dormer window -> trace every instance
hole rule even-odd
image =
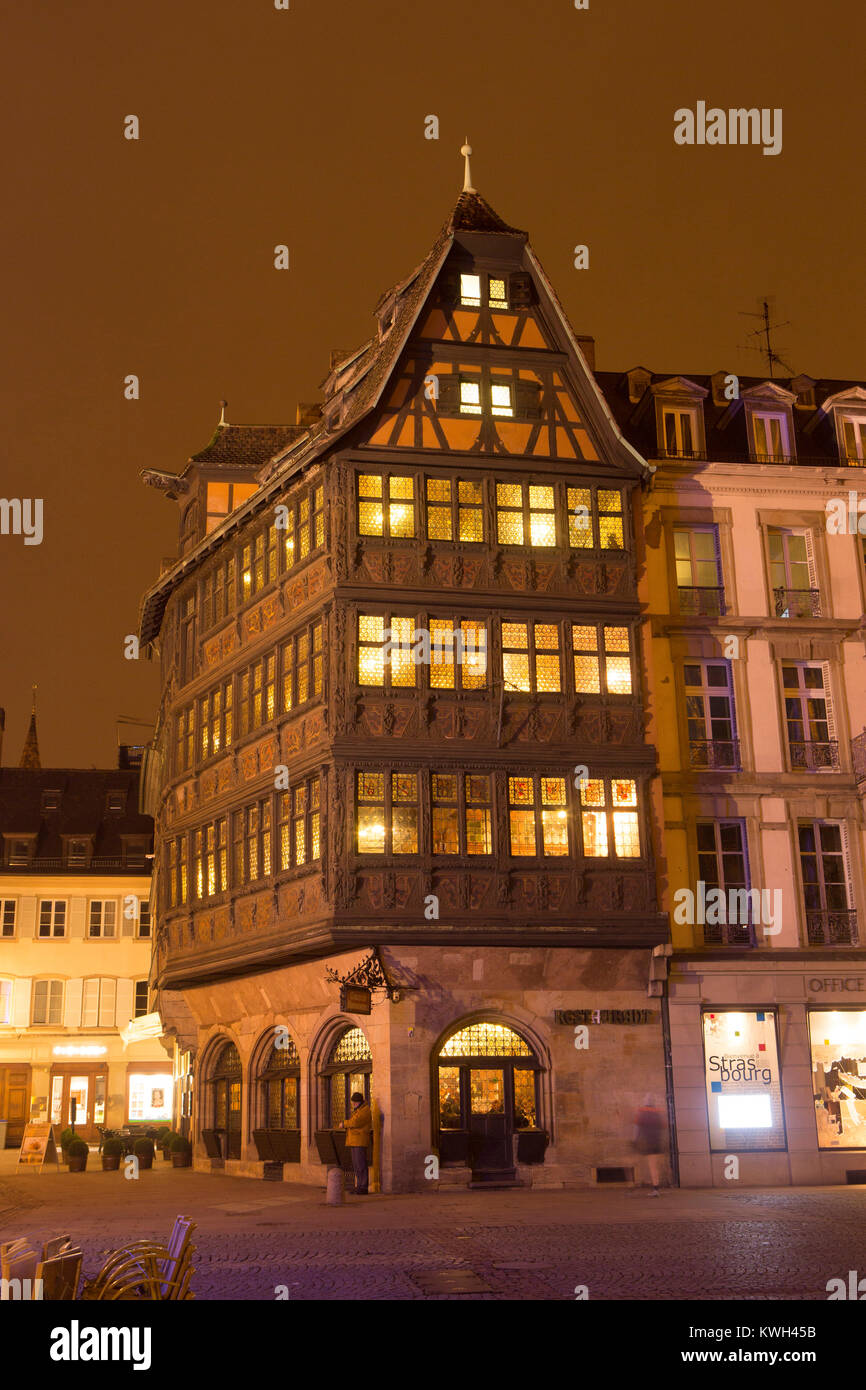
[[[513,417],[514,413],[511,388],[509,385],[493,384],[491,388],[492,415],[497,416]]]
[[[125,792],[121,791],[111,791],[107,793],[106,802],[106,809],[108,813],[122,813],[124,809],[125,797]]]
[[[790,456],[791,451],[789,446],[788,423],[786,415],[780,412],[752,411],[751,419],[754,455],[757,460],[771,462],[780,461]]]
[[[461,414],[481,415],[480,382],[461,380],[460,385],[460,410]]]
[[[35,844],[35,837],[21,838],[9,837],[6,842],[9,867],[25,868],[29,866],[32,857]]]
[[[61,793],[59,790],[44,790],[41,794],[41,810],[43,814],[47,812],[55,812],[60,809]]]
[[[219,526],[229,514],[251,496],[257,490],[257,483],[248,484],[224,482],[208,482],[206,495],[207,499],[206,512],[206,534],[209,534]]]
[[[481,301],[481,277],[478,275],[465,273],[460,275],[461,304],[470,307],[480,307]]]
[[[841,429],[843,456],[846,462],[851,465],[856,465],[866,463],[866,416],[843,416],[841,422]]]
[[[477,274],[461,273],[460,278],[460,302],[463,307],[482,307],[482,286],[486,283],[488,306],[492,309],[507,310],[509,306],[507,281],[503,278],[495,276],[484,276]]]
[[[696,452],[697,422],[694,408],[677,408],[665,407],[662,412],[664,446],[665,454],[672,457],[692,457]]]
[[[88,839],[70,839],[66,842],[67,862],[67,867],[85,867],[88,859],[90,844]]]

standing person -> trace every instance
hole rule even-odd
[[[661,1114],[654,1104],[652,1095],[647,1095],[643,1105],[637,1112],[635,1119],[636,1132],[635,1145],[637,1152],[646,1156],[651,1186],[649,1196],[658,1197],[661,1171],[663,1144],[662,1140],[663,1122]]]
[[[372,1135],[372,1119],[371,1110],[362,1093],[356,1092],[350,1097],[354,1112],[343,1124],[347,1132],[346,1145],[349,1149],[354,1173],[355,1184],[354,1191],[356,1195],[367,1195],[369,1177],[366,1151]]]

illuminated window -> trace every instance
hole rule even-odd
[[[510,1057],[514,1056],[531,1057],[533,1053],[529,1046],[516,1032],[505,1025],[483,1021],[463,1028],[451,1035],[444,1044],[439,1055],[449,1057]]]
[[[205,583],[204,622],[205,629],[220,622],[234,610],[236,601],[235,584],[235,565],[234,556],[219,563],[216,568]],[[211,605],[211,589],[212,585],[212,608]]]
[[[239,506],[257,490],[257,483],[248,484],[217,482],[209,482],[207,486],[206,517],[206,535],[218,527],[230,512]]]
[[[297,560],[296,533],[296,511],[294,503],[285,501],[280,504],[286,510],[279,513],[279,524],[278,532],[282,537],[283,559],[283,566],[285,570],[290,570]]]
[[[490,779],[488,775],[465,774],[461,772],[431,774],[431,797],[433,810],[432,829],[432,853],[438,855],[455,854],[486,855],[492,853],[492,821]]]
[[[844,461],[851,465],[858,465],[866,461],[866,417],[851,417],[843,417],[841,423],[842,445],[842,456]]]
[[[188,903],[188,847],[186,834],[178,837],[178,900],[181,905]]]
[[[590,488],[568,487],[567,492],[569,543],[572,548],[590,549],[594,548],[593,511],[592,492]]]
[[[167,905],[172,908],[178,904],[178,844],[176,839],[172,838],[168,843],[168,872],[166,886]]]
[[[269,796],[246,808],[234,816],[234,864],[235,886],[258,881],[271,873],[271,804]]]
[[[599,541],[600,549],[624,549],[622,505],[622,495],[619,490],[599,489],[597,494]]]
[[[554,487],[547,485],[526,485],[519,483],[497,483],[497,534],[500,545],[523,545],[528,537],[529,544],[534,547],[551,547],[556,545],[556,528],[554,506]]]
[[[484,540],[482,506],[483,500],[482,483],[469,480],[458,480],[458,539],[462,542],[480,542]]]
[[[427,539],[448,540],[453,539],[452,516],[452,484],[451,479],[427,478],[426,483],[427,509]]]
[[[390,617],[358,614],[358,684],[365,685],[389,686],[396,688],[411,687],[416,684],[416,667],[412,653],[415,636],[415,619],[394,615]]]
[[[478,307],[481,303],[481,279],[479,275],[462,273],[460,277],[461,304],[468,306]]]
[[[697,427],[697,414],[690,408],[666,408],[662,410],[663,448],[664,454],[669,457],[694,457],[696,453]]]
[[[481,415],[480,381],[460,380],[460,414]]]
[[[414,478],[410,476],[371,474],[359,474],[358,479],[358,530],[360,535],[383,536],[387,535],[393,538],[410,538],[415,535]]]
[[[217,890],[217,878],[215,850],[215,827],[212,823],[204,827],[204,866],[203,883],[201,896],[213,896]]]
[[[536,856],[539,843],[544,856],[562,857],[569,854],[566,780],[562,778],[533,775],[508,778],[509,802],[510,846],[512,856]]]
[[[282,645],[281,652],[281,694],[282,710],[286,712],[314,697],[321,696],[323,689],[323,624],[318,622]]]
[[[508,309],[508,304],[506,284],[505,279],[490,277],[488,283],[489,307],[496,309]]]
[[[510,385],[493,383],[491,387],[491,408],[493,416],[502,416],[513,417],[514,413],[512,398],[512,389]]]
[[[316,548],[323,546],[325,537],[324,528],[324,486],[318,486],[314,492],[314,544]]]
[[[427,514],[427,537],[432,540],[449,540],[456,539],[464,543],[483,542],[483,484],[479,481],[459,480],[455,483],[449,478],[428,478],[426,482]]]
[[[204,897],[205,888],[204,875],[203,832],[200,828],[193,831],[193,851],[192,862],[193,866],[192,889],[192,898],[199,899]]]
[[[561,691],[560,642],[558,625],[543,623],[521,623],[502,621],[503,678],[506,691],[529,693],[555,693]]]
[[[455,689],[458,684],[463,689],[482,689],[486,687],[487,651],[486,624],[472,620],[465,620],[456,625],[454,620],[429,619],[430,643],[430,688]]]
[[[387,845],[392,854],[416,854],[418,850],[418,777],[416,773],[394,772],[390,774],[358,772],[356,782],[357,808],[356,816],[358,853],[384,853]]]
[[[791,452],[788,441],[788,423],[785,414],[753,411],[751,415],[751,421],[754,445],[754,454],[756,459],[766,461],[781,461],[789,456]]]
[[[304,865],[320,858],[320,782],[317,777],[308,780],[293,789],[280,794],[278,805],[279,860],[281,869]]]
[[[577,549],[624,549],[622,494],[619,489],[598,489],[593,499],[593,490],[589,488],[568,487],[567,494],[569,545]]]
[[[241,570],[242,598],[247,599],[258,593],[264,587],[266,580],[266,551],[270,545],[270,537],[273,532],[274,562],[276,555],[276,536],[271,527],[265,532],[260,532],[242,550],[242,565]]]
[[[589,779],[580,784],[582,834],[584,855],[588,857],[607,857],[610,853],[611,840],[618,858],[640,857],[640,843],[637,807],[637,789],[634,780],[616,778],[609,782],[602,779]]]
[[[609,694],[631,694],[632,684],[629,633],[627,628],[606,626],[602,629],[604,648],[604,668],[606,689]],[[572,624],[572,635],[574,662],[575,688],[577,693],[600,693],[599,640],[599,629],[594,625],[582,625]]]
[[[275,711],[275,680],[276,658],[273,652],[263,657],[246,671],[241,674],[240,681],[239,730],[242,735],[273,719]]]

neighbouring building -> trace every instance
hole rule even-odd
[[[663,827],[662,890],[672,929],[669,993],[674,1107],[680,1181],[688,1185],[838,1183],[866,1172],[866,954],[861,943],[866,910],[864,799],[866,783],[866,388],[850,381],[661,375],[638,369],[597,375],[622,433],[656,468],[645,502],[640,550],[650,737],[659,750],[661,778],[657,804]]]
[[[320,407],[300,406],[295,426],[220,425],[180,475],[149,469],[144,478],[179,504],[180,554],[143,598],[140,639],[162,658],[164,700],[144,772],[145,806],[156,816],[155,983],[159,1011],[175,1048],[179,1108],[194,1140],[195,1164],[253,1176],[276,1157],[287,1181],[322,1178],[322,1140],[345,1120],[353,1090],[374,1095],[382,1111],[382,1186],[392,1190],[424,1189],[437,1172],[443,1182],[595,1183],[631,1174],[634,1113],[649,1091],[663,1107],[667,1081],[661,989],[669,922],[659,907],[649,788],[657,765],[642,706],[636,526],[650,469],[618,428],[593,375],[592,340],[576,336],[524,233],[506,224],[468,183],[424,263],[380,300],[374,337],[355,352],[333,354]]]
[[[128,1122],[172,1122],[172,1056],[160,1040],[161,1021],[148,1010],[151,939],[150,905],[152,821],[138,809],[138,771],[122,753],[116,770],[42,769],[34,715],[19,768],[0,767],[0,1121],[6,1121],[6,1146],[18,1146],[26,1122],[51,1122],[61,1130],[69,1124],[76,1101],[76,1131],[88,1140],[98,1140],[98,1127],[118,1128]]]

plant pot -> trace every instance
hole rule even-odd
[[[192,1155],[188,1153],[180,1153],[174,1152],[171,1154],[172,1166],[175,1168],[187,1168],[191,1166],[192,1159]]]
[[[71,1156],[68,1161],[70,1172],[82,1172],[86,1170],[87,1162],[87,1155],[83,1156]]]
[[[115,1171],[119,1170],[120,1162],[120,1155],[102,1156],[102,1167],[103,1171]]]
[[[163,1148],[161,1152],[164,1160],[169,1161],[172,1157],[171,1151],[167,1148]]]
[[[153,1155],[137,1155],[139,1170],[148,1170],[152,1168],[153,1164]]]

